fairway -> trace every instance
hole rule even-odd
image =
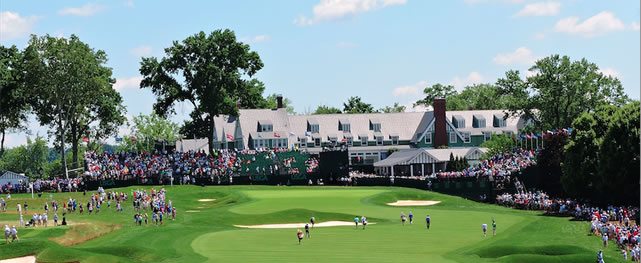
[[[254,262],[592,262],[600,246],[599,238],[588,236],[589,223],[571,221],[567,218],[544,217],[535,212],[521,211],[469,201],[464,199],[420,190],[389,187],[290,187],[244,186],[215,187],[175,186],[167,188],[167,196],[178,209],[177,221],[166,220],[163,226],[134,226],[132,217],[134,212],[129,201],[124,203],[124,212],[118,214],[113,206],[93,215],[68,214],[69,226],[28,229],[20,228],[21,243],[0,245],[0,259],[36,254],[39,261],[50,262]],[[311,238],[305,238],[299,246],[295,228],[265,229],[251,229],[235,227],[268,224],[306,223],[313,215],[318,222],[341,221],[353,222],[354,217],[366,216],[371,223],[364,229],[352,225],[315,228],[311,230]],[[16,203],[29,202],[29,215],[36,211],[41,213],[44,200],[76,198],[83,203],[88,199],[80,193],[60,193],[32,199],[30,195],[14,195],[8,203],[9,211],[0,214],[0,224],[17,224]],[[387,205],[400,200],[441,201],[435,205],[398,207]],[[481,224],[491,225],[492,217],[498,221],[497,237],[492,237],[491,227],[486,238],[482,235]],[[416,222],[402,226],[400,220],[401,211],[407,215],[412,210]],[[607,262],[620,262],[615,248],[607,248]],[[432,220],[430,229],[426,230],[425,217],[428,213]],[[116,189],[127,194],[138,187]]]

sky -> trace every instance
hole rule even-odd
[[[409,106],[420,98],[424,87],[437,83],[450,84],[460,90],[467,85],[478,83],[493,83],[509,69],[520,70],[524,78],[536,59],[554,54],[567,55],[574,60],[584,58],[598,65],[602,73],[615,76],[621,80],[627,94],[634,99],[639,99],[640,83],[640,3],[636,0],[591,1],[587,0],[549,1],[503,0],[461,0],[439,1],[401,0],[317,0],[227,1],[152,1],[124,0],[100,1],[24,1],[0,0],[0,45],[26,47],[30,34],[67,37],[74,34],[93,48],[103,50],[107,53],[116,83],[114,87],[123,97],[128,117],[150,113],[155,99],[151,91],[139,89],[141,57],[163,57],[165,47],[201,31],[208,33],[217,29],[232,29],[239,40],[248,44],[260,55],[265,67],[254,76],[266,84],[266,94],[279,93],[290,99],[297,113],[312,112],[319,104],[340,107],[351,96],[357,96],[379,108],[396,103]],[[40,127],[34,118],[29,118],[29,132],[8,134],[5,145],[11,147],[25,143],[27,136],[46,135],[47,127]],[[192,109],[184,103],[176,105],[177,114],[170,119],[181,123]],[[119,133],[127,133],[124,126]]]

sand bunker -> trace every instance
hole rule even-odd
[[[200,199],[197,201],[202,202],[211,202],[217,200],[215,199]]]
[[[36,261],[36,257],[34,256],[24,256],[26,257],[21,257],[4,260],[0,260],[0,263],[35,263]]]
[[[440,201],[420,200],[398,200],[398,201],[391,203],[387,203],[387,205],[394,206],[427,206],[434,205],[440,203]]]
[[[297,228],[304,228],[306,223],[290,223],[288,224],[275,224],[253,225],[233,225],[236,227],[243,228],[266,229],[274,229]],[[316,223],[313,227],[323,227],[344,226],[354,226],[354,222],[342,221],[329,221],[325,222]],[[376,223],[369,223],[368,221],[368,225]]]

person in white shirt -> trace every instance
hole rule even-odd
[[[12,242],[16,240],[20,241],[19,240],[17,233],[18,233],[18,232],[15,226],[13,226],[11,230]]]
[[[48,215],[46,214],[42,214],[42,222],[45,227],[49,226],[48,225]]]
[[[6,243],[8,244],[9,243],[9,239],[11,232],[11,231],[8,226],[9,225],[5,225],[4,231]]]
[[[484,237],[486,237],[487,229],[487,224],[482,224],[482,229]]]

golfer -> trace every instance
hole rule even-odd
[[[430,225],[431,221],[430,215],[427,215],[426,218],[426,225],[427,229],[430,229]]]
[[[314,216],[313,215],[310,219],[310,222],[312,226],[313,229],[314,227],[315,221],[316,221]]]
[[[18,232],[15,226],[16,225],[14,225],[11,230],[12,242],[17,240],[19,241],[18,235],[17,234]]]
[[[495,219],[493,217],[492,222],[493,232],[493,236],[497,235],[496,234],[496,227],[497,227]]]
[[[297,231],[297,236],[299,244],[301,244],[301,242],[303,238],[303,233],[299,228]]]
[[[11,235],[11,231],[9,227],[7,226],[9,225],[5,225],[4,231],[5,239],[7,244],[9,243],[9,239]]]
[[[403,227],[407,219],[405,214],[402,212],[401,211],[401,216],[400,216]]]
[[[305,224],[305,235],[307,238],[311,238],[310,233],[309,229],[310,230],[309,224]]]
[[[484,237],[486,237],[487,228],[487,224],[482,224],[482,229]]]
[[[409,215],[409,223],[412,224],[413,224],[413,214],[410,210]]]
[[[359,221],[359,217],[357,215],[354,219],[355,226],[357,229]]]
[[[364,216],[362,216],[361,218],[361,222],[363,226],[362,230],[363,229],[364,230],[367,224],[367,218]]]

